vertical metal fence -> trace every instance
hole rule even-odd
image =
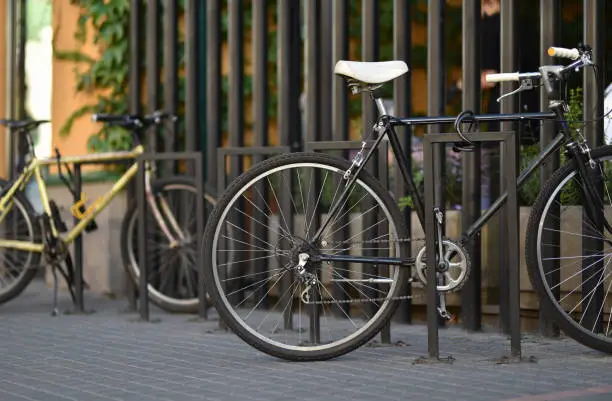
[[[423,1],[393,0],[393,20],[381,20],[383,2],[376,0],[349,1],[295,0],[187,0],[183,8],[173,0],[133,0],[132,4],[130,73],[135,77],[144,71],[145,89],[137,79],[130,79],[130,113],[160,109],[183,116],[184,123],[170,123],[162,141],[149,134],[148,143],[154,151],[165,152],[202,150],[205,155],[206,189],[219,193],[227,183],[251,165],[283,150],[299,151],[317,142],[328,142],[325,148],[345,157],[349,157],[348,144],[370,130],[376,114],[370,98],[350,98],[344,82],[332,74],[333,66],[338,59],[379,60],[381,46],[393,45],[393,58],[407,61],[410,73],[393,82],[393,90],[390,96],[395,116],[408,116],[414,113],[414,71],[424,69],[427,79],[427,114],[444,115],[448,109],[448,45],[445,40],[449,6],[442,0]],[[480,35],[481,1],[465,0],[461,4],[462,25],[461,76],[463,83],[460,108],[478,113],[481,108],[480,67]],[[519,10],[534,6],[520,0],[502,0],[500,16],[500,65],[502,71],[516,71],[519,65],[517,58]],[[472,331],[482,327],[483,306],[481,282],[481,240],[470,243],[473,266],[471,278],[462,293],[459,310],[463,326]],[[462,224],[465,228],[481,214],[481,154],[478,148],[473,152],[462,155]],[[560,7],[557,1],[539,0],[539,62],[551,62],[544,49],[553,44],[571,46],[576,43],[559,43]],[[598,64],[605,60],[603,29],[604,0],[584,0],[584,39],[593,46]],[[508,266],[501,246],[499,262],[499,325],[506,333],[509,328],[509,295],[504,285],[515,266]],[[413,64],[415,18],[425,5],[428,17],[422,26],[426,35],[426,61],[421,67]],[[584,115],[602,114],[594,97],[604,89],[588,77],[585,81]],[[395,166],[372,162],[371,172],[382,178],[399,176]],[[396,313],[396,320],[407,322],[413,321],[414,307],[408,299]],[[414,156],[412,129],[400,130],[404,151]],[[542,315],[539,329],[546,335],[558,335],[558,329]],[[554,127],[545,124],[540,131],[540,145],[545,146],[554,135]],[[586,134],[592,144],[601,143],[601,126],[591,125]],[[540,179],[547,179],[559,164],[558,157],[541,168]],[[401,180],[395,179],[390,190],[398,200],[405,193]],[[489,235],[504,242],[505,228],[502,208],[499,230]],[[356,108],[361,110],[361,129],[349,123]],[[392,38],[380,36],[382,24],[393,24]],[[435,190],[436,199],[445,199],[444,180],[440,180]],[[514,102],[501,104],[501,112],[508,113],[518,110]],[[504,151],[499,153],[499,177],[504,176]],[[407,207],[403,213],[411,233],[411,210]],[[446,148],[440,144],[435,146],[438,157],[444,158]],[[505,122],[501,131],[518,130],[517,126]],[[445,167],[441,165],[435,176],[446,176]],[[441,132],[441,127],[430,126],[428,132]],[[503,83],[501,90],[508,91],[510,86]],[[540,107],[547,106],[542,97]],[[550,241],[560,241],[551,235]]]
[[[339,145],[326,147],[348,158],[348,143],[371,131],[376,109],[369,97],[350,98],[344,82],[332,74],[333,66],[338,59],[379,60],[382,46],[393,46],[393,58],[407,61],[410,73],[394,81],[392,94],[388,96],[396,116],[410,116],[414,111],[415,69],[427,71],[427,113],[433,115],[446,114],[449,65],[445,32],[449,6],[442,0],[421,1],[393,0],[393,19],[381,20],[381,7],[391,3],[373,0],[217,0],[176,2],[172,0],[131,0],[129,112],[135,114],[163,108],[166,112],[181,115],[181,122],[169,122],[165,134],[159,137],[153,127],[146,140],[154,152],[203,151],[206,189],[220,194],[219,178],[224,185],[251,165],[278,151],[297,151],[314,142],[334,142]],[[478,113],[481,108],[480,67],[480,34],[481,2],[477,0],[462,0],[462,26],[461,77],[463,82],[461,109]],[[607,8],[605,0],[583,0],[582,39],[593,46],[596,65],[603,66],[602,80],[596,81],[591,74],[584,74],[584,116],[603,115],[602,105],[598,102],[606,82],[604,20]],[[519,10],[534,4],[518,0],[501,0],[500,66],[503,72],[518,70]],[[480,215],[481,189],[481,155],[478,147],[474,152],[462,155],[462,224],[465,228]],[[482,327],[481,242],[470,243],[473,265],[471,278],[461,294],[460,311],[463,326],[472,331]],[[552,45],[572,47],[577,43],[560,43],[561,4],[554,0],[539,0],[539,63],[551,63],[544,49]],[[499,319],[501,330],[508,332],[509,295],[504,285],[515,266],[508,266],[501,247],[499,272]],[[416,67],[413,62],[415,15],[427,7],[426,34],[426,63]],[[399,177],[396,168],[378,160],[368,168],[389,185],[390,177]],[[16,62],[13,75],[19,79],[8,81],[17,100],[24,97],[23,66]],[[591,146],[604,142],[601,123],[587,124],[585,133]],[[603,301],[603,291],[589,287],[589,275],[584,275],[583,289],[596,291],[590,308],[597,312]],[[414,320],[411,301],[404,301],[395,318],[406,323]],[[539,132],[540,146],[545,147],[555,135],[553,126],[544,123]],[[400,131],[404,151],[413,155],[413,132],[406,128]],[[540,315],[540,331],[546,335],[558,335],[558,328]],[[540,179],[546,180],[559,165],[559,159],[555,158],[541,168]],[[22,60],[23,43],[17,43],[18,32],[13,31],[12,60]],[[397,200],[405,194],[403,184],[397,178],[389,189]],[[436,200],[445,199],[444,183],[442,179],[435,189]],[[360,129],[349,123],[355,109],[360,109]],[[508,113],[518,110],[515,102],[501,104],[501,112]],[[394,26],[392,37],[381,37],[382,24]],[[411,210],[407,207],[404,211],[406,223],[411,233]],[[180,166],[167,161],[165,172],[175,172]],[[445,152],[443,145],[436,145],[436,155],[443,160]],[[518,130],[517,126],[505,122],[501,131]],[[504,226],[501,222],[499,232],[492,234],[503,242]],[[504,152],[500,152],[500,177],[504,174]],[[595,314],[586,312],[587,319],[596,327]],[[584,243],[590,249],[601,247],[601,241],[594,244]],[[19,106],[13,103],[14,117],[20,116]],[[18,7],[12,7],[13,18],[19,18]],[[430,126],[428,133],[440,132],[440,127]],[[559,237],[551,235],[546,241],[558,243]],[[434,174],[442,177],[446,175],[443,167]],[[501,88],[505,93],[511,87],[505,83]],[[552,274],[551,280],[558,282],[561,278]],[[542,96],[539,107],[547,106]]]

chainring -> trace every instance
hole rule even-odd
[[[442,244],[444,254],[443,257],[448,267],[448,270],[437,272],[438,277],[443,279],[443,283],[437,285],[437,291],[443,293],[449,293],[459,291],[465,284],[469,276],[471,268],[471,260],[468,252],[463,246],[456,242],[449,239],[443,239]],[[417,254],[415,261],[415,269],[419,280],[423,285],[427,286],[427,275],[426,248],[424,245]],[[452,270],[458,270],[459,272],[454,278],[450,272]]]

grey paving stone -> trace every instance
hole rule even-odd
[[[177,401],[206,400],[352,400],[445,400],[492,401],[514,399],[521,396],[544,394],[608,386],[605,373],[612,367],[612,359],[566,338],[551,340],[528,334],[523,337],[523,353],[526,358],[533,356],[536,362],[508,363],[503,357],[510,354],[508,337],[491,330],[469,334],[455,327],[440,330],[441,355],[453,355],[454,363],[416,364],[417,358],[427,355],[427,332],[424,326],[393,324],[392,341],[401,341],[408,346],[366,346],[336,360],[318,363],[291,363],[272,358],[252,348],[230,333],[217,331],[217,320],[193,323],[192,316],[168,315],[152,307],[152,316],[162,318],[160,323],[134,322],[136,315],[121,313],[126,302],[86,297],[86,303],[98,311],[91,315],[49,316],[51,296],[47,288],[36,282],[21,296],[0,308],[0,400],[5,401],[100,401],[162,400]],[[612,398],[611,390],[606,393],[587,392],[569,400],[600,400]],[[64,296],[61,303],[68,307],[69,299]]]

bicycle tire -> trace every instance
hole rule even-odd
[[[37,269],[32,266],[38,267],[42,255],[38,252],[30,252],[31,258],[29,266],[25,266],[25,272],[21,274],[9,290],[0,292],[0,304],[6,303],[20,295],[34,278],[37,273]],[[27,220],[28,226],[32,231],[32,243],[41,243],[41,237],[40,226],[34,221],[33,217],[35,214],[32,206],[25,196],[21,192],[16,192],[12,198],[13,204],[8,208],[13,208],[17,206]],[[8,185],[8,181],[0,180],[0,189]]]
[[[204,270],[207,289],[221,318],[234,333],[251,346],[269,355],[291,361],[321,361],[341,356],[358,348],[375,336],[390,319],[398,306],[397,299],[384,302],[376,315],[365,329],[347,340],[331,346],[317,344],[314,350],[301,349],[297,346],[289,346],[285,347],[274,344],[274,340],[264,338],[250,328],[238,318],[226,301],[214,270],[213,248],[216,236],[227,208],[232,206],[231,201],[238,196],[240,190],[255,182],[257,178],[274,169],[289,169],[291,165],[299,166],[309,164],[325,166],[338,172],[345,172],[351,166],[347,160],[321,153],[292,153],[274,157],[253,166],[233,181],[219,200],[210,217],[206,226],[202,250],[206,266]],[[358,176],[358,181],[372,190],[385,206],[400,238],[408,238],[402,215],[396,203],[376,178],[363,169]],[[397,268],[397,285],[393,285],[388,295],[389,299],[403,293],[407,280],[408,268]],[[406,244],[399,244],[400,258],[406,255]]]
[[[131,278],[137,286],[140,274],[140,270],[137,263],[138,256],[133,254],[133,250],[130,245],[132,239],[137,237],[138,228],[136,223],[138,215],[137,201],[132,201],[129,206],[126,212],[122,223],[121,236],[121,247],[122,257],[124,265],[130,274]],[[168,312],[175,313],[194,313],[198,311],[199,305],[199,299],[197,295],[195,297],[187,299],[181,299],[173,298],[164,294],[159,291],[152,285],[148,283],[149,298],[155,305]],[[193,179],[186,177],[169,177],[153,180],[151,184],[155,193],[165,189],[180,188],[187,189],[191,192],[196,193],[196,186]],[[205,193],[205,208],[207,203],[214,205],[215,199]],[[198,251],[197,246],[200,239],[196,239],[194,242],[195,253]],[[136,231],[131,233],[132,229]]]
[[[542,226],[546,218],[546,213],[556,195],[560,190],[577,172],[574,161],[570,160],[557,170],[544,185],[537,198],[532,208],[528,221],[526,233],[526,257],[527,269],[532,285],[537,293],[541,304],[541,313],[549,313],[564,333],[585,346],[606,353],[612,353],[612,338],[607,338],[588,331],[567,314],[558,303],[544,276],[544,268],[539,257],[539,248]],[[591,151],[592,158],[597,161],[603,159],[612,160],[612,146],[603,146]]]

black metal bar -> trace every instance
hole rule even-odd
[[[428,116],[444,114],[445,105],[446,79],[445,66],[446,62],[444,41],[445,33],[444,28],[445,0],[428,0],[427,46],[428,106],[427,105]],[[446,171],[445,144],[436,144],[433,148],[432,158],[435,162],[432,166],[434,176],[439,178],[434,183],[434,199],[437,205],[444,209],[445,203],[445,179]],[[432,125],[427,127],[428,134],[440,132],[440,126]],[[435,278],[429,282],[431,287],[435,289],[437,281]],[[426,207],[424,213],[426,217],[434,212]],[[428,304],[428,322],[430,317],[430,309],[437,304]],[[443,218],[442,227],[442,235],[444,235],[446,225]],[[438,318],[438,323],[441,327],[446,323]],[[428,251],[433,250],[428,247]]]
[[[307,9],[306,16],[307,45],[306,94],[306,137],[308,141],[315,141],[319,139],[321,123],[321,76],[320,49],[321,43],[320,22],[321,4],[320,0],[310,0],[305,3]]]
[[[441,0],[428,0],[427,51],[428,103],[427,111],[430,116],[440,115],[444,113],[446,104],[445,99],[446,85],[445,60],[444,29],[445,1]],[[434,147],[435,158],[438,162],[434,167],[434,175],[441,178],[436,182],[435,191],[435,199],[442,208],[445,204],[444,182],[445,184],[445,148],[442,143]],[[440,127],[434,125],[430,125],[427,132],[431,134],[440,132]],[[445,225],[443,221],[443,233]],[[425,213],[432,212],[426,210]]]
[[[229,4],[229,26],[228,41],[230,62],[229,83],[229,110],[228,118],[229,138],[230,146],[243,146],[244,142],[244,64],[243,41],[243,12],[243,0],[232,0]],[[234,162],[230,164],[230,169],[234,175],[239,174],[240,168],[240,158],[234,158]]]
[[[147,235],[147,213],[148,205],[146,200],[145,183],[145,159],[141,157],[138,158],[137,185],[136,195],[137,199],[138,221],[138,257],[140,274],[139,277],[139,310],[141,321],[149,321],[149,302],[148,283],[149,267],[147,261],[148,252]]]
[[[186,0],[185,5],[185,72],[186,76],[185,83],[185,119],[186,123],[185,142],[185,149],[189,151],[200,150],[200,125],[199,110],[200,94],[199,73],[200,69],[199,48],[198,25],[198,8],[202,6],[202,2],[198,0]]]
[[[583,235],[582,250],[582,255],[592,255],[582,260],[582,282],[581,293],[583,305],[582,310],[581,325],[590,331],[602,332],[603,326],[602,305],[604,301],[604,281],[600,277],[605,267],[601,258],[597,256],[603,249],[603,240],[595,239],[594,232],[603,232],[603,218],[597,219],[595,224],[589,220],[583,207],[583,214],[582,231]],[[583,115],[585,120],[596,119],[594,123],[585,125],[584,131],[588,144],[592,148],[602,145],[604,141],[603,126],[601,118],[603,114],[603,79],[597,80],[592,71],[584,73]],[[593,61],[595,65],[603,65],[605,59],[604,40],[604,18],[605,14],[604,1],[598,0],[584,0],[584,21],[583,25],[585,42],[593,47]],[[603,183],[598,183],[596,189],[599,195],[603,197]]]
[[[344,80],[340,77],[332,76],[332,122],[333,128],[331,136],[332,144],[348,141],[349,135],[348,89]],[[349,43],[348,9],[349,10],[348,0],[337,0],[332,2],[333,6],[332,14],[333,22],[333,61],[348,59]],[[335,299],[344,300],[348,300],[348,284],[345,282],[334,282],[332,289],[332,295]],[[343,220],[339,220],[339,226],[343,228],[334,233],[333,241],[342,241],[350,236],[348,221],[348,216],[344,216]],[[337,307],[332,310],[337,317],[350,316],[350,307],[349,303],[339,303]],[[341,269],[338,273],[343,277],[348,277],[349,272],[348,269]],[[338,151],[337,155],[344,158],[348,157],[348,152],[344,151]],[[304,150],[309,151],[309,143],[304,143]],[[335,183],[340,184],[339,180]]]
[[[520,360],[521,356],[520,329],[520,287],[519,216],[517,186],[515,185],[517,173],[517,142],[514,135],[509,134],[503,145],[506,150],[505,179],[505,185],[507,189],[508,196],[507,209],[507,241],[508,257],[508,262],[509,270],[508,281],[509,303],[508,308],[509,324],[511,339],[511,356]],[[506,283],[500,283],[501,286]]]
[[[196,152],[192,154],[193,158],[193,169],[195,170],[195,174],[197,197],[198,200],[196,205],[197,219],[196,223],[197,237],[198,241],[204,237],[205,221],[204,219],[206,218],[204,204],[204,196],[205,192],[204,187],[204,168],[201,152]],[[199,250],[196,254],[196,266],[198,266],[198,288],[199,306],[198,315],[204,319],[208,319],[208,308],[207,293],[204,276],[204,269],[207,268],[207,264],[201,259],[203,255]]]
[[[301,148],[301,118],[299,104],[299,86],[295,84],[299,79],[300,35],[300,15],[299,10],[300,2],[295,0],[279,0],[277,4],[278,20],[278,45],[277,52],[278,82],[278,117],[279,145],[284,146],[289,146],[292,151]],[[281,196],[280,205],[281,211],[287,215],[292,216],[291,200],[286,196]],[[293,329],[292,311],[287,308],[284,313],[284,329]],[[292,275],[284,275],[281,285],[281,292],[290,288],[293,279]],[[289,218],[287,230],[293,232],[293,219]],[[292,183],[288,182],[290,188]]]
[[[328,106],[329,99],[332,98],[333,63],[332,59],[333,47],[333,27],[332,22],[334,2],[330,1],[322,1],[320,4],[320,17],[319,52],[319,81],[320,85],[319,94],[320,121],[319,125],[320,133],[320,139],[324,140],[328,140],[332,138],[332,130],[333,126],[332,117],[332,107]]]
[[[221,13],[220,0],[206,0],[206,63],[204,63],[206,67],[206,177],[206,182],[213,188],[217,188],[217,172],[215,167],[217,166],[217,148],[219,147],[221,135],[221,44],[222,40],[221,33]]]
[[[322,2],[318,0],[309,0],[305,3],[306,11],[305,15],[306,39],[306,114],[306,141],[316,141],[320,139],[321,129],[321,68],[321,10]],[[309,307],[309,319],[310,341],[315,344],[320,342],[320,315],[321,307],[315,303]],[[320,185],[319,176],[309,183],[313,188],[308,188],[306,204],[310,206],[304,210],[305,216],[312,216],[314,231],[318,228],[318,219],[313,218],[318,213],[315,209],[316,199],[314,189]],[[312,290],[312,295],[315,300],[319,295],[317,290]]]
[[[559,40],[558,27],[561,7],[558,0],[540,0],[540,14],[541,18],[540,27],[540,65],[550,65],[554,63],[554,59],[548,55],[547,49],[551,46],[556,46]],[[542,259],[546,261],[546,275],[553,293],[559,300],[560,292],[560,286],[556,285],[560,282],[560,265],[559,261],[560,253],[560,220],[550,219],[551,229],[544,232],[542,242],[552,245],[541,250],[544,253]],[[539,326],[541,334],[548,337],[557,337],[560,333],[559,328],[546,313],[539,313]],[[560,166],[560,158],[558,154],[554,154],[547,163],[540,167],[540,182],[545,183]],[[542,150],[553,140],[556,134],[556,125],[552,122],[543,122],[540,131],[540,146]],[[545,90],[540,92],[540,110],[548,109],[548,98]],[[560,216],[560,204],[555,202],[551,206],[550,211],[551,215]]]
[[[130,5],[130,31],[129,56],[129,105],[130,113],[137,114],[141,114],[141,100],[139,96],[142,92],[141,83],[142,66],[141,59],[142,52],[141,39],[142,35],[141,22],[142,1],[138,0],[131,0]]]
[[[406,116],[411,114],[411,75],[412,67],[410,63],[412,46],[410,10],[411,0],[394,0],[394,59],[405,61],[408,65],[409,69],[408,73],[396,79],[394,83],[394,101],[395,115]],[[412,322],[412,303],[410,299],[401,300],[395,316],[400,322],[408,323]],[[402,133],[401,142],[403,152],[407,155],[407,170],[412,173],[412,160],[411,155],[412,131],[409,127]],[[394,163],[395,188],[393,188],[397,199],[407,194],[404,182],[401,178],[401,171],[398,164]],[[411,235],[411,222],[412,208],[406,207],[404,211],[404,220],[408,234]],[[407,284],[405,293],[400,295],[409,296],[412,292],[412,286]],[[411,253],[411,246],[407,246],[408,257]],[[402,132],[401,127],[396,130]]]
[[[79,234],[74,241],[74,283],[76,306],[76,311],[81,313],[84,312],[84,297],[83,274],[83,245],[82,234]],[[80,201],[82,190],[82,182],[81,165],[78,163],[74,163],[73,168],[74,204]],[[73,220],[75,225],[79,223],[79,219],[75,216]]]
[[[379,0],[362,0],[361,53],[361,57],[363,61],[376,61],[379,57]],[[372,129],[377,114],[375,110],[375,105],[371,96],[361,96],[362,108],[361,112],[362,118],[362,136],[364,140],[368,139],[368,133],[372,135],[371,139],[375,141],[377,134]],[[373,153],[373,159],[369,164],[366,157],[365,164],[365,169],[375,176],[378,176],[378,153]],[[375,227],[375,217],[371,212],[363,217],[363,223],[364,227]],[[368,240],[378,237],[375,229],[370,228],[363,231],[361,240]],[[363,306],[366,314],[373,315],[376,311],[376,306],[373,302]],[[376,266],[363,266],[364,273],[374,276],[378,274]],[[376,288],[363,289],[363,293],[364,297],[375,297]],[[375,206],[372,200],[368,200],[363,206],[366,210]],[[364,255],[371,256],[375,256],[375,251],[368,249],[364,249]]]
[[[268,86],[268,75],[267,54],[268,50],[267,29],[268,25],[266,7],[266,0],[253,0],[253,24],[252,28],[253,32],[253,77],[253,110],[254,132],[254,146],[267,146],[268,142],[268,105],[269,101]]]
[[[557,115],[552,112],[536,112],[534,113],[510,114],[493,114],[475,115],[473,119],[468,117],[462,120],[466,123],[469,123],[473,121],[480,122],[501,121],[499,122],[514,121],[543,120],[552,120],[557,119]],[[398,119],[392,123],[394,126],[403,125],[423,125],[446,124],[454,124],[457,118],[456,116],[435,116],[433,117],[415,117]]]
[[[500,34],[500,72],[511,71],[516,71],[516,47],[515,42],[516,2],[513,0],[507,0],[501,5],[500,16]],[[502,332],[509,333],[510,325],[508,312],[509,306],[509,297],[508,286],[504,285],[509,279],[508,249],[502,245],[499,252],[499,270],[498,274],[499,280],[499,325]],[[506,210],[502,207],[500,214],[498,234],[497,240],[499,244],[507,244]],[[499,154],[499,175],[500,179],[499,192],[502,193],[506,192],[505,181],[506,167],[505,152],[503,149]],[[511,114],[516,111],[515,102],[508,100],[501,103],[500,108],[502,113]],[[492,95],[500,96],[499,94],[510,92],[513,88],[512,84],[507,82],[502,82],[500,92],[493,91]],[[502,122],[501,127],[502,131],[509,131],[514,129],[512,122]],[[511,186],[516,186],[516,182],[512,182]]]
[[[268,106],[269,102],[268,87],[268,69],[267,58],[268,50],[267,29],[268,25],[267,18],[267,0],[254,0],[252,4],[252,11],[253,19],[252,30],[253,52],[252,56],[253,62],[253,107],[254,135],[253,146],[264,147],[268,145]],[[256,189],[263,196],[254,198],[255,206],[251,213],[252,215],[250,232],[255,234],[249,239],[254,246],[257,238],[267,238],[269,232],[267,228],[268,216],[261,211],[266,210],[266,200],[269,192],[268,188],[261,183],[255,183]],[[268,297],[264,297],[268,289],[268,285],[263,285],[256,288],[254,298],[262,300],[260,308],[268,308]],[[249,268],[260,278],[269,267],[254,257]],[[263,155],[253,155],[253,164],[264,160]]]
[[[481,0],[463,0],[462,42],[463,52],[463,85],[462,102],[464,110],[471,110],[476,113],[480,112],[480,58],[479,33]],[[481,294],[481,239],[475,239],[465,244],[471,257],[472,266],[470,275],[462,290],[461,303],[461,314],[464,328],[471,330],[480,330],[482,305]],[[481,215],[481,173],[480,169],[481,159],[480,144],[473,151],[464,153],[462,157],[462,226],[464,230]]]
[[[160,52],[159,44],[160,34],[160,27],[159,0],[147,0],[147,7],[146,42],[146,76],[147,106],[148,112],[153,112],[159,108],[160,103],[159,99],[160,73],[160,62],[159,58]],[[147,133],[146,146],[147,150],[153,152],[157,150],[157,139],[158,125],[152,125]]]
[[[164,110],[168,113],[178,115],[178,8],[178,2],[174,0],[164,0],[163,7],[164,5],[163,20],[164,30],[163,34],[164,58],[163,70],[164,72]],[[168,128],[168,132],[164,137],[164,152],[172,152],[178,150],[178,138],[179,132],[178,121],[169,120],[166,124]],[[175,168],[173,161],[169,161],[165,164],[164,174],[173,175]]]
[[[437,258],[435,250],[436,243],[435,238],[435,226],[433,210],[436,204],[434,181],[437,177],[434,174],[434,165],[439,162],[435,157],[435,154],[431,135],[425,135],[423,142],[424,195],[425,209],[425,232],[426,236],[427,280],[428,283],[436,283],[436,262]],[[428,355],[430,360],[438,360],[439,356],[438,325],[438,316],[437,307],[438,301],[436,285],[426,285],[427,316],[428,336]]]
[[[138,0],[131,0],[130,5],[129,44],[129,70],[128,74],[129,78],[129,113],[139,115],[142,113],[142,107],[141,98],[142,92],[141,77],[143,72],[142,57],[142,13],[143,9],[142,2]],[[128,310],[135,310],[136,295],[137,289],[131,275],[126,268],[124,272],[124,276],[126,283],[126,290],[128,294]],[[127,187],[128,197],[133,198],[135,195],[135,186],[131,182]],[[75,254],[75,267],[78,269],[79,262]],[[80,197],[80,191],[77,192]],[[152,134],[151,137],[156,137]]]

